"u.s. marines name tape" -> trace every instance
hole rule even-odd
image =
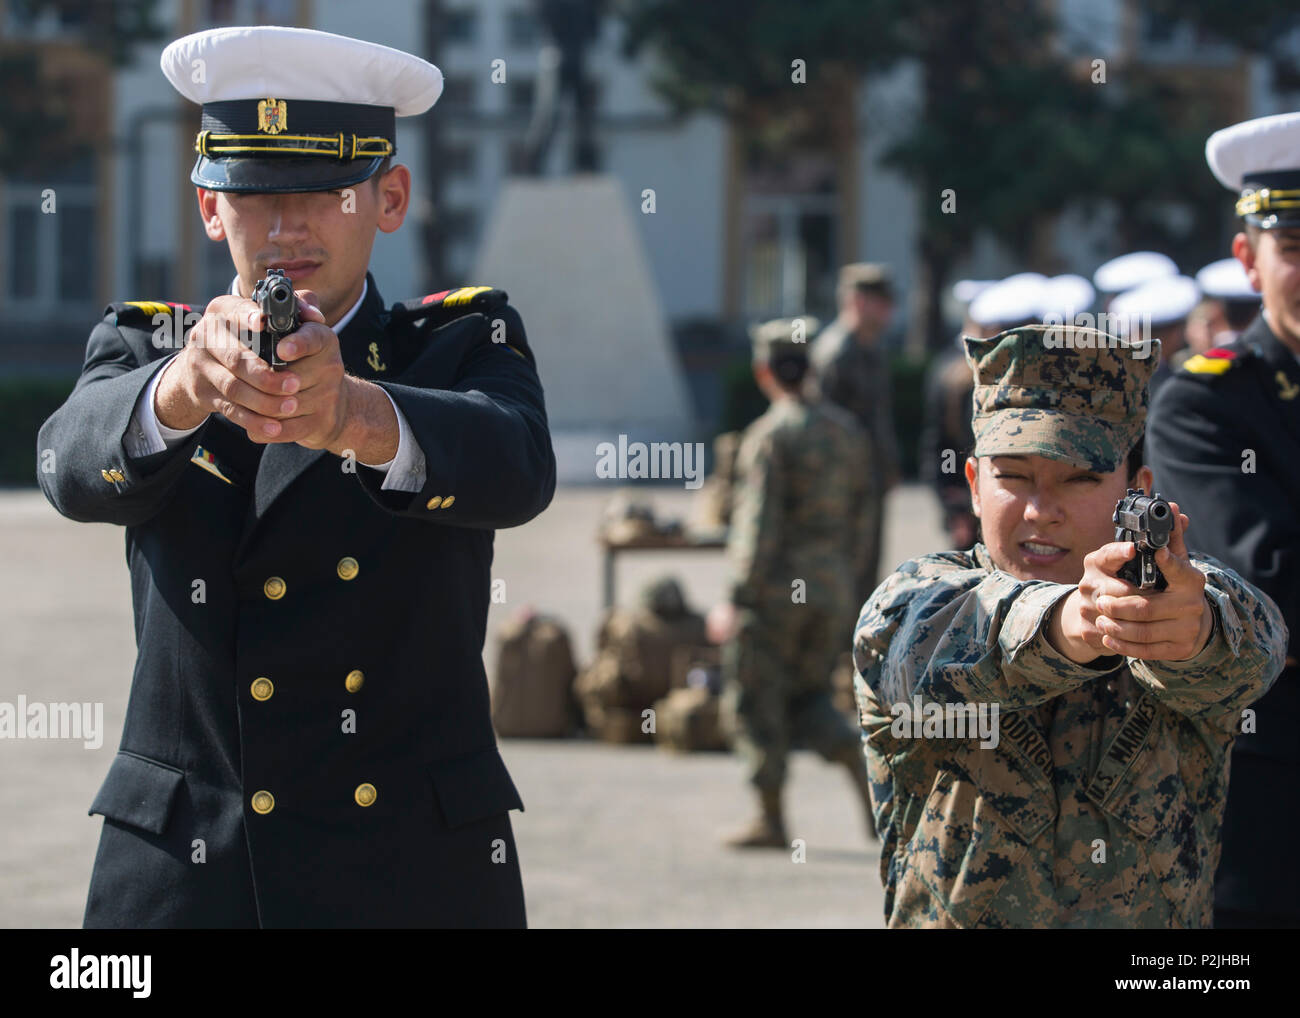
[[[1112,741],[1103,754],[1102,762],[1087,789],[1088,797],[1100,805],[1145,745],[1157,711],[1157,704],[1154,698],[1144,694],[1130,710]]]

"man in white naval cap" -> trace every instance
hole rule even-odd
[[[1300,880],[1296,877],[1295,852],[1300,830],[1295,804],[1300,795],[1300,507],[1300,217],[1300,112],[1248,120],[1216,132],[1206,143],[1207,162],[1219,181],[1234,193],[1241,226],[1231,246],[1253,289],[1262,293],[1263,313],[1232,343],[1189,358],[1164,387],[1153,404],[1148,431],[1148,458],[1160,489],[1199,522],[1191,534],[1192,548],[1221,560],[1276,601],[1290,630],[1287,666],[1270,691],[1244,713],[1233,751],[1224,822],[1222,856],[1216,878],[1216,927],[1300,927]]]
[[[1099,294],[1108,299],[1122,292],[1130,290],[1156,279],[1179,275],[1177,264],[1165,254],[1152,251],[1138,251],[1112,258],[1094,270],[1093,283]]]
[[[1251,284],[1244,268],[1236,258],[1229,257],[1211,262],[1196,273],[1195,279],[1203,295],[1203,299],[1189,321],[1189,345],[1198,353],[1234,342],[1244,330],[1250,326],[1260,312],[1260,294]],[[1198,334],[1193,337],[1193,326]]]
[[[41,428],[37,447],[55,467],[37,475],[48,500],[66,517],[125,526],[139,650],[120,748],[89,811],[105,817],[84,915],[86,927],[449,927],[525,925],[524,899],[508,811],[523,805],[495,746],[482,659],[495,529],[526,523],[550,503],[556,476],[542,390],[520,318],[499,289],[468,286],[386,306],[367,267],[376,232],[400,228],[411,196],[411,175],[395,156],[395,118],[426,112],[443,88],[439,69],[415,56],[353,39],[293,28],[221,28],[178,39],[161,56],[167,80],[203,109],[192,179],[207,236],[227,244],[237,275],[231,293],[212,300],[201,315],[159,300],[113,303],[90,336],[84,369],[71,397]],[[278,268],[295,288],[300,320],[271,350],[253,287]]]
[[[1186,341],[1186,323],[1200,297],[1199,287],[1191,277],[1175,275],[1155,278],[1113,297],[1105,317],[1107,325],[1133,345],[1145,348],[1151,338],[1160,339],[1160,361],[1147,384],[1152,399],[1173,373],[1190,355]]]

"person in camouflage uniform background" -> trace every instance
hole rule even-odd
[[[801,744],[848,768],[863,807],[870,835],[874,836],[860,732],[831,702],[830,675],[856,612],[853,581],[869,539],[870,453],[862,433],[848,413],[801,392],[808,365],[807,343],[800,340],[805,319],[769,322],[753,330],[755,379],[772,406],[744,432],[739,453],[728,549],[734,581],[721,632],[730,636],[723,652],[724,711],[760,799],[760,814],[755,823],[730,841],[736,847],[788,847],[780,798],[791,744]]]
[[[1210,925],[1230,751],[1242,710],[1266,692],[1283,666],[1288,630],[1274,602],[1215,559],[1187,553],[1183,535],[1190,521],[1171,502],[1177,522],[1173,540],[1155,556],[1169,588],[1142,592],[1115,577],[1134,545],[1113,541],[1112,511],[1129,486],[1150,490],[1152,474],[1139,458],[1149,379],[1159,352],[1110,348],[1117,341],[1091,330],[1074,330],[1075,348],[1051,342],[1052,328],[1031,325],[965,344],[975,375],[975,453],[965,468],[985,541],[968,551],[931,554],[902,564],[865,604],[854,635],[855,682],[882,851],[886,923],[891,927],[1205,927]],[[999,708],[997,738],[983,742],[938,727],[927,739],[899,720],[904,704]]]
[[[826,399],[850,412],[864,431],[870,447],[872,478],[868,491],[868,508],[871,515],[868,540],[854,584],[855,611],[876,587],[883,536],[884,495],[900,481],[899,453],[893,420],[890,372],[887,357],[880,340],[893,315],[894,295],[888,267],[879,264],[859,263],[842,267],[838,283],[839,316],[818,335],[810,355],[818,391]]]

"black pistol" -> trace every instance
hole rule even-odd
[[[278,356],[278,343],[280,338],[296,331],[301,325],[298,304],[290,278],[280,269],[268,269],[267,275],[255,285],[251,298],[258,303],[265,320],[265,328],[253,339],[258,355],[276,370],[282,370],[287,363]]]
[[[1116,529],[1115,541],[1131,541],[1136,545],[1137,555],[1123,565],[1117,573],[1118,577],[1143,589],[1164,590],[1168,584],[1155,562],[1155,552],[1169,544],[1174,528],[1174,517],[1170,504],[1158,494],[1148,496],[1139,489],[1129,489],[1126,496],[1117,503],[1113,518]]]

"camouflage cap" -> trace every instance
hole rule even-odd
[[[1149,340],[1150,346],[1130,346],[1121,339],[1092,329],[1036,325],[1014,328],[987,339],[964,338],[967,360],[974,372],[973,423],[976,456],[1035,454],[1068,462],[1083,469],[1109,473],[1120,466],[1143,432],[1148,406],[1148,382],[1160,359],[1159,340]]]
[[[754,357],[759,360],[769,361],[775,356],[781,354],[801,354],[807,357],[811,341],[820,330],[820,321],[812,316],[803,316],[795,318],[774,319],[751,327],[749,332],[753,347]]]

